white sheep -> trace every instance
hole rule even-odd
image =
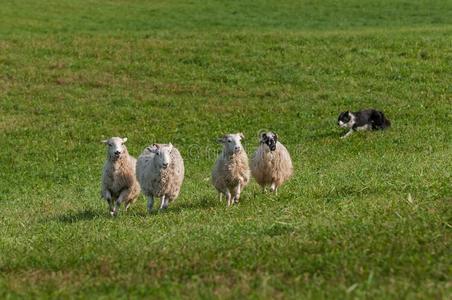
[[[101,197],[107,201],[109,205],[109,211],[112,216],[116,215],[122,202],[125,202],[125,211],[129,208],[130,204],[135,202],[140,192],[140,188],[135,175],[136,161],[134,157],[130,156],[124,143],[127,141],[127,138],[113,137],[102,142],[107,145],[107,158],[103,168],[103,172],[101,180]]]
[[[223,144],[223,150],[217,159],[217,160],[212,171],[212,183],[220,194],[220,201],[223,194],[226,196],[228,206],[231,206],[233,202],[238,203],[242,189],[248,184],[250,176],[250,172],[247,154],[240,141],[245,138],[241,132],[236,134],[227,134],[217,140]]]
[[[138,157],[136,173],[142,190],[148,201],[147,203],[148,213],[152,212],[152,208],[154,203],[154,197],[159,197],[161,201],[160,209],[167,209],[169,202],[177,198],[179,194],[184,177],[184,163],[180,152],[171,144],[154,144],[144,149],[143,153]]]
[[[288,151],[283,144],[279,142],[276,133],[270,132],[264,132],[260,134],[260,145],[257,149],[251,161],[251,172],[253,176],[265,192],[265,186],[270,185],[270,191],[277,193],[277,189],[287,180],[293,175],[293,167],[290,155]]]

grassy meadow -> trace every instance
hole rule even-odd
[[[125,298],[190,299],[450,299],[452,295],[452,186],[452,1],[388,0],[187,1],[90,0],[2,0],[0,12],[0,299],[60,298],[97,299]],[[105,202],[100,199],[100,177],[106,149],[99,141],[112,136],[126,136],[129,153],[137,157],[152,142],[173,142],[185,158],[186,176],[180,197],[165,211],[148,215],[143,195],[129,211],[111,219]],[[258,143],[257,134],[260,129],[273,129],[292,154],[296,174],[276,195],[262,193],[254,181],[244,189],[240,205],[228,209],[219,199],[208,178],[220,147],[215,139],[225,133],[242,131],[246,137],[245,146],[250,157]],[[336,123],[339,112],[371,107],[384,110],[393,126],[386,132],[359,132],[342,141]]]

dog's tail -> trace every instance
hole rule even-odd
[[[389,119],[387,118],[386,117],[383,112],[380,112],[381,116],[382,122],[381,128],[383,129],[387,128],[391,126],[391,123]]]

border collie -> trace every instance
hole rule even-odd
[[[351,135],[354,131],[373,130],[383,130],[391,125],[390,121],[386,118],[383,112],[372,109],[360,110],[362,111],[352,112],[348,111],[340,113],[338,120],[338,125],[342,128],[349,128],[350,130],[340,138],[345,138]]]

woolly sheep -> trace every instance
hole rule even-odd
[[[212,183],[220,194],[220,201],[223,194],[226,196],[228,206],[231,206],[233,202],[238,203],[240,196],[240,194],[244,187],[248,184],[250,176],[250,172],[247,154],[240,141],[245,138],[242,132],[235,134],[227,134],[217,140],[223,144],[223,152],[219,155],[212,171]]]
[[[277,189],[287,180],[293,175],[293,168],[291,158],[288,151],[283,144],[279,142],[277,134],[272,132],[262,132],[260,135],[260,144],[255,153],[251,161],[251,171],[252,175],[256,180],[258,184],[262,187],[265,192],[265,186],[270,185],[271,192],[277,193]]]
[[[147,203],[148,213],[152,212],[155,197],[161,198],[161,204],[160,209],[167,209],[169,202],[177,198],[179,194],[184,177],[184,163],[180,152],[171,144],[154,144],[144,149],[143,153],[138,157],[136,173],[142,190],[147,199]]]
[[[107,145],[107,158],[103,168],[103,172],[101,180],[101,197],[107,201],[109,205],[109,211],[112,216],[116,215],[122,202],[125,202],[125,211],[129,208],[130,204],[134,203],[139,195],[140,191],[139,185],[135,176],[136,160],[134,157],[130,156],[126,147],[124,144],[127,140],[127,138],[113,137],[102,142]]]

